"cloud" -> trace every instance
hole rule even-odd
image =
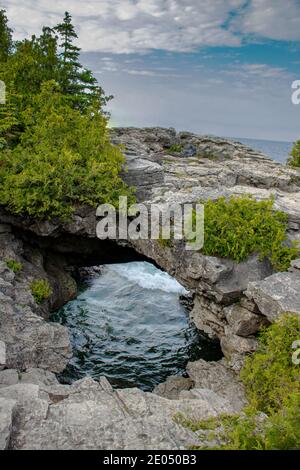
[[[227,70],[225,72],[226,75],[231,75],[238,79],[239,78],[245,78],[250,81],[252,79],[265,79],[263,80],[276,79],[283,80],[291,78],[290,74],[285,68],[279,67],[273,67],[263,63],[248,63],[244,64],[236,63]]]
[[[300,4],[299,0],[253,0],[248,3],[241,16],[237,17],[234,23],[234,30],[247,34],[251,34],[265,38],[276,40],[296,41],[300,41]]]
[[[50,3],[44,0],[6,0],[6,4],[8,15],[18,37],[23,37],[25,32],[29,34],[37,33],[43,24],[53,25],[61,19],[65,10],[70,11],[79,32],[79,42],[84,51],[99,51],[107,53],[123,53],[146,52],[152,49],[160,49],[168,51],[179,51],[183,52],[195,50],[203,46],[240,46],[240,38],[238,34],[227,29],[224,25],[230,16],[231,10],[243,6],[244,0],[177,0],[104,0],[100,1],[90,0],[84,2],[78,0],[54,2]]]
[[[288,40],[300,40],[300,2],[296,0],[213,0],[86,0],[63,0],[51,3],[47,0],[4,0],[4,5],[7,9],[10,20],[16,31],[17,39],[23,38],[25,34],[37,33],[44,24],[53,25],[60,21],[65,10],[71,11],[80,36],[79,45],[86,51],[99,51],[107,53],[144,53],[155,49],[169,51],[186,52],[196,50],[204,46],[240,46],[243,38],[253,35],[269,39]]]

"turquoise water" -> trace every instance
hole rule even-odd
[[[136,386],[145,390],[151,390],[170,375],[183,375],[188,361],[198,359],[217,360],[221,358],[220,346],[199,334],[193,326],[189,324],[187,312],[179,301],[179,296],[186,291],[177,281],[147,262],[132,262],[132,263],[109,265],[103,266],[101,275],[89,279],[77,299],[70,302],[54,316],[53,320],[65,325],[69,328],[73,348],[74,356],[62,379],[69,382],[89,375],[97,379],[102,375],[106,376],[115,387],[131,387]]]

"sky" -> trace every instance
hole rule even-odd
[[[0,0],[0,5],[6,9],[16,40],[38,33],[43,25],[52,26],[61,20],[66,10],[71,13],[78,33],[78,44],[82,49],[81,62],[91,69],[107,93],[115,96],[110,103],[111,124],[121,126],[161,126],[223,136],[289,141],[300,139],[300,105],[291,104],[292,82],[300,79],[300,0],[74,0],[51,2],[47,0]]]

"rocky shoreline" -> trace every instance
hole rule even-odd
[[[180,243],[167,248],[156,241],[144,240],[118,244],[100,241],[96,236],[96,220],[94,208],[79,208],[70,222],[39,222],[7,214],[2,207],[0,216],[0,448],[25,449],[181,449],[197,443],[197,435],[174,422],[174,415],[181,414],[196,419],[239,411],[245,403],[242,387],[233,371],[239,371],[245,357],[257,348],[256,334],[261,326],[271,323],[281,314],[288,311],[300,314],[300,263],[297,259],[286,273],[275,273],[268,261],[260,261],[256,254],[239,264],[227,259],[205,256],[197,252],[184,252]],[[72,354],[68,332],[63,326],[47,322],[49,314],[77,295],[76,276],[82,267],[123,260],[135,260],[148,258],[173,276],[193,293],[193,308],[190,315],[197,328],[220,341],[225,358],[217,363],[191,362],[187,368],[189,379],[172,378],[149,393],[136,389],[113,390],[104,377],[98,383],[89,378],[67,385],[59,384],[54,374],[65,368]],[[112,130],[113,143],[124,145],[129,170],[123,176],[126,181],[137,188],[138,199],[147,203],[193,202],[230,195],[250,194],[259,200],[274,197],[276,207],[289,216],[288,235],[290,240],[300,240],[300,171],[288,168],[241,144],[207,136],[199,136],[189,133],[177,133],[172,129],[124,129]],[[36,304],[29,288],[33,279],[47,279],[52,288],[52,296],[40,306]],[[7,260],[14,260],[22,265],[22,271],[15,273],[7,265]]]

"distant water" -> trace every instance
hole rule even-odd
[[[88,374],[97,380],[102,375],[106,376],[113,385],[121,388],[136,386],[145,390],[151,390],[170,375],[184,375],[187,362],[201,358],[207,360],[219,360],[222,356],[219,345],[203,336],[189,322],[187,312],[179,301],[179,295],[187,292],[176,280],[147,262],[133,262],[129,263],[103,266],[101,275],[89,279],[76,300],[70,302],[51,318],[69,328],[74,355],[67,369],[61,378],[68,382],[79,379]]]
[[[232,138],[235,140],[255,149],[259,150],[274,160],[281,163],[286,163],[293,145],[293,143],[287,142],[272,141],[262,140],[257,140],[245,138]]]

